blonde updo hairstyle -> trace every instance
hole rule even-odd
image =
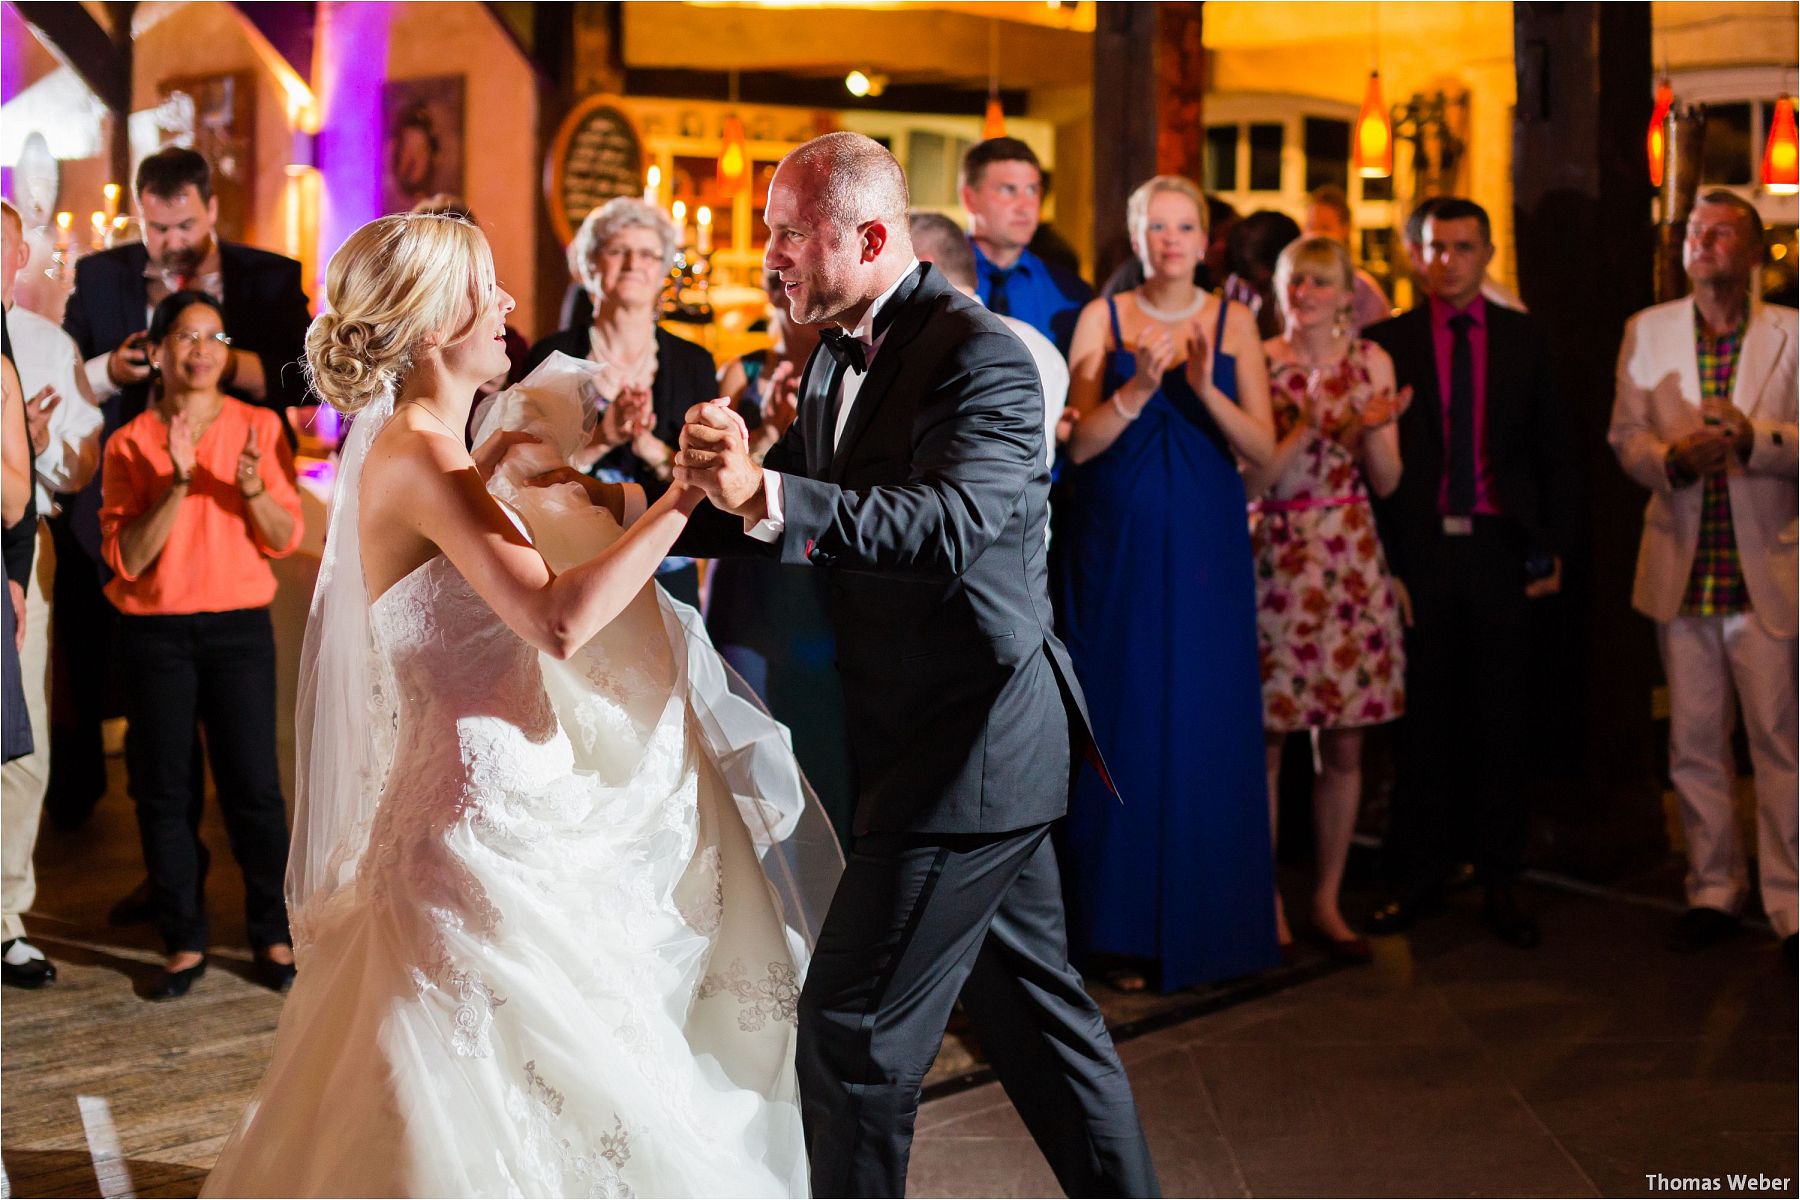
[[[1348,322],[1353,312],[1355,280],[1355,268],[1346,248],[1335,240],[1320,236],[1297,239],[1282,250],[1277,260],[1273,276],[1273,287],[1285,321],[1289,316],[1288,284],[1296,271],[1309,268],[1324,273],[1334,274],[1344,291],[1344,299],[1338,318],[1340,323]]]
[[[353,414],[388,389],[397,390],[413,364],[415,353],[428,344],[450,347],[471,335],[497,289],[493,261],[485,236],[472,224],[454,216],[409,213],[387,216],[361,226],[333,255],[326,270],[326,310],[311,323],[306,340],[307,371],[314,392],[341,412]]]
[[[1196,210],[1203,255],[1207,234],[1207,208],[1202,191],[1189,179],[1176,175],[1159,175],[1150,179],[1134,190],[1128,198],[1126,215],[1128,235],[1133,252],[1149,275],[1147,239],[1149,217],[1148,208],[1153,198],[1160,193],[1176,193],[1192,201]]]

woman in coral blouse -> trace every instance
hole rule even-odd
[[[150,359],[160,378],[155,401],[108,440],[103,469],[102,549],[114,576],[105,591],[121,614],[120,637],[129,725],[127,752],[130,780],[157,919],[169,958],[149,997],[166,1000],[184,995],[205,969],[208,938],[199,837],[190,816],[190,757],[196,719],[201,724],[222,814],[244,878],[247,926],[260,980],[280,991],[295,972],[283,892],[288,836],[276,751],[276,661],[269,607],[277,585],[268,560],[292,553],[303,533],[293,462],[276,413],[230,398],[219,389],[229,347],[218,303],[205,293],[183,290],[158,305],[149,328]]]

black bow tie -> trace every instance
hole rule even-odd
[[[859,339],[837,328],[829,328],[821,331],[821,341],[824,348],[837,362],[840,366],[860,375],[867,371],[865,344]]]

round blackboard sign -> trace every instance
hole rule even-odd
[[[544,175],[545,196],[551,223],[565,244],[573,240],[575,230],[592,209],[617,196],[641,196],[644,189],[644,157],[642,140],[632,120],[618,106],[618,97],[599,95],[582,100],[563,121],[551,145]]]

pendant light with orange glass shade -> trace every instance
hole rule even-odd
[[[1648,129],[1646,146],[1650,181],[1653,187],[1660,188],[1663,183],[1667,150],[1667,135],[1666,122],[1674,100],[1672,85],[1668,78],[1664,76],[1656,86],[1653,110]]]
[[[1777,101],[1773,110],[1769,135],[1762,162],[1761,179],[1765,191],[1774,195],[1800,195],[1800,146],[1796,133],[1795,101],[1791,96],[1783,95]]]
[[[1365,179],[1387,178],[1393,174],[1393,128],[1389,111],[1382,92],[1379,70],[1379,3],[1372,5],[1372,66],[1363,102],[1353,130],[1353,164],[1358,176]]]
[[[744,189],[748,182],[748,159],[746,130],[744,124],[735,111],[738,100],[738,72],[734,69],[729,72],[729,95],[733,109],[723,120],[722,143],[716,171],[718,189],[725,197],[734,197]]]
[[[992,19],[990,25],[989,84],[988,97],[982,131],[983,141],[1007,136],[1004,111],[999,94],[998,71],[999,49],[999,19]]]

